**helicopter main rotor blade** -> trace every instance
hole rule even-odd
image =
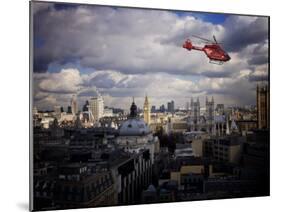
[[[217,45],[218,43],[214,35],[213,36],[214,40]]]
[[[213,41],[203,38],[202,38],[198,36],[192,35],[194,37],[199,39],[204,40],[208,42],[211,42],[212,44]]]

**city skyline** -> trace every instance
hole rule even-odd
[[[34,105],[40,109],[51,109],[56,105],[67,106],[73,94],[78,94],[78,103],[80,107],[95,94],[95,88],[102,94],[106,106],[126,109],[133,96],[138,105],[142,105],[144,96],[148,93],[151,105],[159,106],[172,100],[176,101],[176,107],[184,107],[191,97],[199,97],[204,101],[205,96],[214,96],[217,103],[222,103],[226,105],[255,105],[255,92],[257,83],[268,79],[268,21],[266,17],[258,17],[233,15],[170,11],[136,9],[133,14],[129,8],[100,7],[88,5],[68,5],[57,3],[37,3],[34,7],[34,71],[33,75],[34,83]],[[214,34],[224,47],[230,54],[232,61],[221,66],[210,64],[203,54],[195,52],[191,54],[181,47],[183,41],[193,34],[211,39]],[[60,26],[64,26],[63,31]]]

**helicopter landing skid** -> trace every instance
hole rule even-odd
[[[218,65],[222,65],[224,62],[223,61],[209,60],[209,63]]]

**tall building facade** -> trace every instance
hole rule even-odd
[[[146,94],[143,108],[144,121],[145,121],[149,126],[151,117],[150,110],[150,106],[147,95]]]
[[[168,112],[174,113],[175,107],[175,105],[173,99],[172,101],[167,103],[167,108]]]
[[[190,108],[189,102],[186,102],[186,110],[188,113],[189,110],[189,106]]]
[[[165,104],[161,105],[159,109],[161,113],[162,111],[164,114],[165,110],[165,105],[163,105]]]
[[[263,86],[257,85],[257,92],[256,90],[257,96],[257,124],[259,129],[265,128],[269,128],[269,90],[268,85],[261,85]]]
[[[89,109],[93,116],[95,121],[99,121],[99,119],[103,117],[104,111],[104,101],[101,95],[97,92],[97,96],[91,98],[89,102]]]
[[[197,98],[197,101],[194,101],[192,97],[191,99],[191,114],[192,124],[191,129],[192,131],[196,131],[199,130],[200,114],[200,105],[199,98]]]
[[[78,106],[77,99],[77,95],[73,95],[71,100],[71,104],[72,114],[75,115],[78,113]]]
[[[215,114],[215,105],[213,96],[211,101],[208,100],[208,97],[206,97],[206,123],[207,127],[206,125],[207,131],[208,133],[215,134],[215,122],[214,118]]]
[[[61,106],[54,106],[54,116],[58,119],[60,119],[61,115]]]
[[[154,113],[157,111],[156,108],[155,104],[154,106],[153,104],[151,107],[151,112]]]

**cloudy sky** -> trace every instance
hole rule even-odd
[[[171,100],[175,101],[176,107],[183,107],[191,97],[200,97],[202,104],[206,96],[214,96],[216,103],[223,103],[227,105],[244,105],[255,104],[255,88],[258,83],[268,79],[268,19],[264,17],[243,16],[233,15],[154,10],[122,8],[57,3],[33,2],[34,38],[34,60],[33,67],[34,105],[40,109],[51,109],[56,105],[68,106],[72,95],[77,93],[80,106],[98,91],[103,95],[106,105],[128,109],[133,96],[138,106],[142,107],[146,93],[149,97],[151,105],[161,106]],[[198,51],[188,51],[182,48],[183,43],[189,36],[197,46],[205,45],[199,40],[190,36],[195,35],[210,39],[215,35],[218,41],[223,43],[223,47],[229,54],[232,60],[222,65],[210,64],[205,54]]]

